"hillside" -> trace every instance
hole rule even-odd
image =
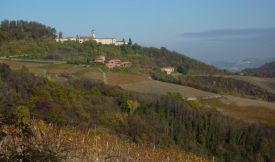
[[[225,77],[228,77],[240,80],[245,81],[260,87],[266,90],[275,94],[275,78],[265,77],[250,76],[238,75],[225,75]]]
[[[2,21],[0,29],[1,33],[0,38],[1,39],[0,46],[0,56],[10,56],[13,58],[18,58],[28,60],[36,59],[41,60],[55,60],[64,61],[69,63],[82,64],[88,64],[89,61],[94,59],[97,55],[106,55],[107,60],[117,58],[122,60],[131,61],[134,65],[132,71],[140,71],[144,67],[149,67],[153,68],[157,67],[170,66],[183,69],[188,73],[193,74],[202,74],[217,73],[221,72],[213,66],[204,63],[193,59],[176,52],[170,51],[163,47],[159,49],[151,47],[143,47],[136,44],[119,46],[98,44],[93,41],[89,41],[82,43],[74,41],[68,41],[63,43],[57,42],[52,38],[56,34],[54,28],[48,27],[39,23],[22,21],[6,21]],[[25,28],[21,29],[23,25]],[[39,35],[36,33],[42,33]]]
[[[254,161],[259,158],[265,161],[272,161],[272,148],[274,148],[274,129],[268,127],[264,125],[244,123],[224,116],[210,108],[201,109],[199,105],[193,104],[185,101],[175,93],[167,96],[137,93],[125,91],[117,87],[112,87],[86,80],[71,79],[65,84],[61,85],[50,81],[44,78],[37,77],[32,74],[28,73],[28,69],[23,67],[20,71],[12,71],[6,64],[1,64],[0,69],[0,87],[1,91],[0,100],[0,115],[4,122],[0,122],[2,127],[6,127],[4,123],[12,123],[14,119],[24,116],[29,116],[35,119],[42,120],[47,123],[54,123],[60,126],[74,127],[78,130],[85,130],[90,129],[104,135],[124,137],[138,144],[153,145],[161,149],[176,145],[183,150],[206,156],[215,156],[218,161]],[[0,134],[5,137],[7,133],[6,131]],[[20,128],[28,128],[24,126]]]
[[[52,81],[64,84],[71,78],[87,79],[87,80],[103,82],[109,85],[118,86],[126,90],[149,94],[166,95],[170,93],[178,93],[186,99],[197,99],[205,105],[210,105],[225,115],[239,119],[247,122],[260,123],[265,123],[269,125],[275,125],[275,119],[273,115],[274,111],[275,103],[253,99],[248,99],[244,97],[235,97],[227,95],[220,95],[218,94],[200,90],[191,87],[169,83],[153,80],[145,74],[139,74],[115,72],[110,71],[106,72],[102,71],[100,68],[86,65],[62,64],[52,64],[12,61],[1,61],[10,66],[13,70],[19,70],[23,67],[28,69],[32,73],[38,76],[46,77]],[[272,78],[263,78],[243,76],[227,76],[226,77],[232,77],[241,80],[248,81],[259,86],[264,89],[269,89],[266,84],[275,82]]]
[[[56,30],[55,29],[37,22],[33,21],[24,21],[22,20],[12,21],[5,20],[1,22],[0,29],[0,44],[2,44],[2,43],[14,40],[38,40],[42,38],[55,38],[56,32]]]
[[[39,161],[54,161],[72,159],[87,161],[107,160],[131,161],[130,159],[145,161],[182,161],[191,160],[195,161],[212,160],[224,162],[233,161],[261,161],[270,162],[274,160],[275,139],[273,109],[264,110],[258,115],[253,114],[259,110],[252,100],[246,100],[251,105],[243,104],[243,99],[230,96],[222,97],[215,101],[217,94],[211,93],[231,94],[273,101],[275,95],[256,86],[240,80],[214,75],[225,73],[209,65],[164,48],[143,47],[136,44],[123,45],[119,46],[98,44],[94,40],[81,43],[75,41],[57,42],[53,39],[56,35],[55,29],[36,22],[16,21],[2,21],[0,29],[0,60],[0,97],[0,147],[6,149],[0,149],[0,161],[9,159],[13,161],[35,159]],[[133,62],[132,67],[111,70],[102,65],[91,62],[98,55],[105,55],[107,59],[119,59]],[[167,75],[160,71],[160,67],[174,66],[178,71],[188,75]],[[153,78],[182,85],[170,84],[152,80],[148,73],[142,73],[144,67],[149,67]],[[188,97],[209,99],[204,102],[197,100],[188,100]],[[254,123],[249,120],[266,116],[266,120],[256,119]],[[253,105],[253,111],[246,112]],[[238,116],[237,111],[241,111],[242,116]],[[274,105],[268,102],[269,108]],[[239,119],[246,114],[247,118]]]
[[[184,153],[177,146],[173,146],[165,148],[158,148],[148,145],[139,145],[127,139],[123,139],[110,135],[99,134],[94,130],[88,130],[82,131],[74,127],[63,127],[56,125],[46,123],[41,120],[31,120],[28,116],[24,116],[20,119],[14,120],[14,122],[1,125],[0,133],[5,133],[5,142],[1,144],[0,157],[0,161],[18,161],[21,159],[24,161],[97,161],[131,161],[135,160],[144,161],[173,161],[181,162],[188,160],[195,162],[210,162],[209,158],[197,156],[193,154]],[[7,120],[0,116],[0,122]],[[19,123],[25,127],[17,126]],[[12,140],[16,138],[16,142]],[[17,151],[12,149],[17,148]],[[2,137],[0,135],[0,142]]]
[[[220,94],[228,94],[236,96],[240,96],[244,97],[257,99],[261,99],[272,102],[275,101],[275,94],[271,91],[269,91],[262,87],[244,80],[238,79],[233,77],[229,77],[220,75],[215,76],[209,75],[197,75],[175,76],[171,76],[164,74],[166,73],[158,72],[154,72],[153,74],[152,72],[152,77],[157,80],[188,86],[203,90],[204,90]]]
[[[275,77],[275,61],[273,62],[267,63],[262,66],[258,68],[251,68],[245,69],[242,71],[240,72],[244,73],[244,75],[258,76],[261,77]]]

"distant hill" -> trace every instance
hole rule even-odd
[[[269,63],[267,63],[262,66],[258,68],[249,68],[245,69],[242,71],[245,75],[249,75],[263,77],[275,77],[275,61]]]
[[[275,58],[273,57],[269,57],[271,58],[251,58],[235,61],[217,61],[212,63],[212,64],[220,69],[225,69],[232,72],[236,72],[249,68],[257,68],[263,65],[268,62],[275,61]]]
[[[163,47],[159,49],[152,47],[143,47],[137,44],[119,46],[98,44],[93,41],[89,41],[82,43],[74,41],[69,41],[62,43],[56,42],[54,39],[56,32],[54,28],[35,22],[29,22],[21,20],[19,21],[10,21],[6,20],[1,22],[0,33],[0,56],[20,56],[24,55],[28,59],[50,59],[66,61],[70,63],[87,63],[96,56],[101,55],[107,55],[107,60],[117,58],[119,59],[133,62],[138,68],[149,67],[154,68],[156,67],[171,66],[182,69],[190,74],[200,74],[219,73],[220,71],[213,66],[188,57],[176,52],[167,49]]]

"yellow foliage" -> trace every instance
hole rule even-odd
[[[200,101],[196,100],[189,100],[191,101],[187,101],[190,106],[194,108],[201,108],[203,105]]]
[[[24,106],[20,105],[22,106],[18,106],[16,109],[16,114],[20,120],[21,120],[25,123],[27,123],[29,121],[30,117],[30,113],[28,107]]]
[[[131,114],[129,115],[133,114],[140,105],[140,103],[138,101],[134,100],[127,100],[127,105],[130,111],[129,113]]]
[[[113,124],[114,123],[116,125],[122,121],[123,121],[122,115],[118,113],[117,113],[113,115],[111,120]]]
[[[16,47],[15,51],[17,55],[21,54],[22,51],[20,47]]]
[[[3,127],[3,129],[6,135],[5,142],[2,143],[0,151],[0,155],[10,155],[14,152],[14,148],[31,148],[35,150],[39,150],[41,152],[49,152],[59,161],[135,161],[148,161],[153,162],[161,161],[182,162],[186,161],[199,162],[211,162],[207,157],[202,157],[192,154],[183,152],[179,147],[173,146],[161,148],[148,145],[137,145],[129,140],[123,139],[110,135],[100,135],[96,134],[91,130],[86,131],[81,131],[75,128],[56,126],[52,124],[48,124],[41,120],[37,121],[30,121],[30,128],[35,135],[29,139],[24,138],[20,135],[20,131],[12,125]],[[0,138],[0,143],[2,142]]]

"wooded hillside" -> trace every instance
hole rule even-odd
[[[7,20],[5,20],[1,22],[0,27],[0,45],[4,42],[6,42],[14,40],[35,40],[43,38],[55,38],[56,32],[57,31],[53,28],[49,27],[37,22],[31,21],[30,22],[28,21],[19,20],[15,21],[16,20],[11,21]]]
[[[52,82],[44,78],[39,78],[29,73],[27,69],[23,67],[19,72],[12,71],[6,64],[0,64],[0,115],[9,121],[15,119],[19,115],[30,114],[30,117],[61,125],[74,126],[80,129],[96,129],[105,134],[110,134],[122,137],[128,137],[132,142],[153,145],[157,147],[166,147],[175,144],[185,151],[208,156],[214,156],[218,158],[218,161],[256,161],[259,159],[272,162],[274,149],[274,128],[270,128],[264,125],[256,124],[249,124],[226,117],[211,108],[203,108],[196,104],[191,102],[184,101],[179,94],[170,94],[166,96],[149,95],[137,93],[131,93],[115,87],[111,87],[86,80],[71,80],[65,85],[60,85]],[[0,139],[5,138],[5,132],[3,132]]]

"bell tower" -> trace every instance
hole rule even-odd
[[[91,32],[92,36],[92,39],[95,39],[96,37],[95,30],[93,28]]]

